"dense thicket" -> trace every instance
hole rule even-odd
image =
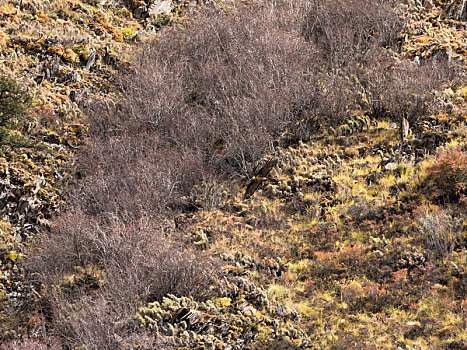
[[[338,1],[320,1],[314,0],[307,3],[302,30],[304,37],[318,47],[321,55],[325,57],[330,68],[335,69],[351,65],[356,61],[361,61],[369,52],[377,47],[396,49],[399,43],[401,33],[404,25],[403,8],[400,2],[391,0],[360,0]]]

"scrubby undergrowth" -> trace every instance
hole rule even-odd
[[[233,2],[228,6],[210,5],[180,28],[173,27],[136,48],[130,64],[122,68],[113,81],[114,94],[87,100],[80,108],[89,118],[88,141],[79,149],[74,177],[67,188],[67,202],[51,220],[53,224],[34,241],[23,266],[30,286],[29,321],[18,333],[6,332],[3,337],[21,337],[4,346],[8,349],[50,346],[57,348],[112,349],[140,348],[221,349],[346,349],[377,348],[463,349],[467,344],[466,321],[466,214],[467,205],[465,55],[454,39],[465,37],[463,13],[451,3],[401,3],[393,1],[305,1]],[[244,180],[253,175],[264,159],[273,156],[279,161],[272,174],[276,181],[264,184],[251,200],[243,200]],[[438,42],[447,28],[432,29],[434,20],[449,28],[451,41],[435,50],[421,45],[423,34]],[[401,136],[401,126],[406,119],[411,129]],[[134,13],[138,7],[134,2],[126,6]],[[10,261],[18,257],[9,250]]]

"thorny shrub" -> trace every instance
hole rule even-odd
[[[309,89],[294,102],[294,108],[296,123],[292,130],[294,135],[300,140],[307,141],[312,134],[331,127],[334,128],[343,123],[348,119],[352,111],[357,108],[357,103],[359,96],[359,86],[343,72],[334,73],[330,71],[320,72],[315,71],[308,73],[313,75],[313,87]]]
[[[333,25],[332,13],[340,11],[329,1],[322,4],[313,1],[308,9],[305,1],[294,4],[279,2],[236,7],[226,14],[216,9],[207,9],[183,31],[174,30],[145,45],[134,57],[132,68],[121,74],[119,83],[125,98],[118,106],[95,105],[89,113],[93,116],[91,131],[98,137],[121,137],[122,133],[158,139],[157,149],[188,150],[196,154],[200,167],[219,174],[251,176],[256,162],[265,154],[273,151],[275,143],[285,136],[305,140],[313,133],[328,126],[336,126],[346,121],[353,110],[359,108],[357,103],[363,89],[368,91],[368,104],[374,117],[378,108],[384,111],[384,115],[426,115],[432,99],[430,93],[439,74],[437,69],[412,68],[408,62],[397,64],[392,60],[380,60],[381,53],[377,48],[393,42],[397,36],[399,12],[391,8],[393,1],[366,1],[362,5],[359,1],[339,2],[353,36],[361,36],[357,43],[364,45],[364,38],[373,38],[378,45],[365,48],[367,55],[359,60],[363,67],[374,67],[370,74],[362,74],[354,60],[345,67],[330,66],[327,58],[322,56],[324,42],[330,41],[320,31],[328,32],[332,38],[341,36],[330,34],[339,28]],[[304,8],[309,14],[325,12],[328,19],[303,17],[298,10]],[[367,27],[367,12],[379,18]],[[344,42],[353,47],[357,44],[345,38]],[[308,29],[304,23],[319,23]],[[426,76],[419,84],[420,76]],[[310,36],[311,44],[305,41]],[[350,16],[354,11],[358,16]]]

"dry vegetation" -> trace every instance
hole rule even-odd
[[[144,2],[130,1],[104,8],[94,1],[77,1],[18,4],[4,0],[0,43],[4,55],[21,52],[0,83],[9,93],[0,95],[2,142],[2,191],[8,194],[1,225],[3,286],[0,349],[388,349],[464,349],[467,345],[466,319],[467,267],[467,145],[466,141],[467,95],[465,68],[467,53],[456,41],[466,39],[465,15],[455,2],[401,2],[389,0],[285,1],[208,3],[188,20],[179,20],[190,5],[184,2],[169,13],[154,16],[140,10]],[[50,22],[65,18],[80,36],[88,35],[83,47],[66,33],[37,43],[31,40],[34,30],[16,28],[11,16],[46,31]],[[242,199],[245,181],[272,155],[279,161],[272,173],[277,181],[266,184],[249,200]],[[54,71],[53,65],[38,68],[30,63],[39,51],[62,66]],[[164,32],[154,32],[142,43],[130,30],[154,28],[166,24]],[[408,139],[401,140],[399,126],[404,117],[412,127]],[[9,104],[10,92],[24,98],[15,105]],[[97,53],[97,63],[88,69],[91,51]],[[29,79],[19,73],[19,66],[31,69]],[[420,45],[428,41],[437,48]]]

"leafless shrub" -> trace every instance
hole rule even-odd
[[[105,224],[81,213],[77,212],[72,214],[64,214],[53,231],[40,243],[42,249],[33,262],[32,268],[39,272],[50,285],[59,284],[64,275],[73,273],[75,266],[95,265],[105,271],[105,284],[107,291],[115,287],[115,295],[127,295],[131,297],[158,299],[167,294],[205,296],[215,276],[212,270],[212,263],[174,243],[170,243],[156,228],[155,223],[143,218],[139,221],[125,224],[117,219],[109,219]]]
[[[120,349],[118,336],[121,336],[123,327],[118,327],[117,322],[126,320],[129,316],[129,310],[122,310],[121,305],[113,305],[110,300],[105,300],[94,295],[92,299],[84,296],[80,299],[73,302],[59,295],[55,295],[54,306],[53,310],[56,330],[69,346],[79,346],[85,349]]]
[[[430,208],[427,208],[425,212],[418,220],[420,233],[424,238],[429,247],[435,251],[436,255],[441,256],[445,256],[451,254],[455,248],[458,237],[462,227],[462,220],[454,216],[447,210],[434,206]]]
[[[247,9],[240,6],[225,15],[214,10],[208,11],[182,32],[175,31],[146,46],[138,55],[132,72],[122,76],[121,85],[127,100],[125,112],[127,128],[154,130],[165,140],[188,147],[199,149],[205,154],[209,164],[230,173],[246,175],[250,173],[255,162],[267,151],[272,151],[272,142],[296,122],[294,101],[299,101],[298,96],[308,94],[312,79],[305,74],[313,64],[311,49],[304,41],[299,32],[293,28],[283,28],[278,18],[282,15],[290,19],[285,4],[280,6],[269,8],[270,4]],[[255,12],[255,16],[251,16],[251,11]]]
[[[376,50],[366,58],[363,70],[358,74],[363,88],[365,100],[363,105],[370,110],[371,117],[380,118],[386,118],[397,121],[405,118],[411,123],[428,116],[437,108],[437,99],[434,91],[451,78],[450,70],[444,62],[427,62],[420,64],[406,60],[396,60],[390,56],[388,52]]]
[[[140,349],[167,349],[171,347],[154,346],[158,341],[154,336],[150,336],[144,330],[133,327],[134,305],[122,303],[106,290],[99,290],[92,293],[75,293],[74,298],[70,298],[66,293],[62,293],[59,288],[54,288],[48,295],[50,306],[50,312],[53,317],[52,332],[61,339],[61,347],[56,349],[80,348],[85,349],[127,349],[127,340],[132,338],[132,344]]]
[[[44,339],[31,339],[31,338],[20,340],[13,340],[0,345],[0,350],[59,350],[63,349],[59,341],[55,338],[51,338]]]
[[[60,305],[55,310],[56,330],[64,340],[68,347],[76,347],[87,350],[106,350],[127,349],[131,343],[131,348],[143,349],[173,349],[174,347],[164,341],[163,337],[156,334],[150,334],[143,329],[136,329],[131,326],[134,315],[129,307],[125,308],[125,305],[117,303],[108,295],[104,293],[99,293],[99,295],[91,298],[88,296],[82,296],[79,300],[72,301],[57,297],[56,305]]]
[[[358,96],[358,88],[352,79],[344,74],[337,74],[329,72],[324,76],[320,77],[318,82],[319,90],[315,94],[318,98],[319,103],[315,113],[320,116],[321,122],[323,124],[327,127],[331,126],[335,127],[341,124],[347,120],[352,110],[356,108],[355,102],[356,103]]]
[[[78,169],[83,179],[79,182],[77,190],[72,193],[71,200],[75,208],[79,208],[90,215],[115,215],[123,220],[138,218],[144,215],[151,215],[158,216],[167,211],[168,207],[176,207],[184,204],[179,200],[182,195],[187,194],[194,185],[212,180],[212,176],[200,151],[182,145],[178,147],[169,147],[156,133],[142,132],[133,134],[123,133],[119,135],[95,139],[81,155],[81,160]]]
[[[395,47],[398,40],[404,24],[400,2],[392,0],[347,0],[329,1],[314,0],[309,2],[306,10],[307,14],[302,29],[304,37],[317,45],[322,51],[325,57],[333,67],[346,66],[350,62],[363,58],[373,46]]]
[[[183,31],[174,30],[143,47],[135,56],[132,69],[122,72],[119,80],[125,99],[119,106],[96,104],[89,114],[93,116],[91,129],[94,137],[116,137],[123,133],[158,139],[158,149],[192,149],[202,159],[205,169],[230,175],[251,176],[255,163],[267,152],[272,152],[274,142],[285,134],[292,134],[298,139],[306,139],[322,126],[339,124],[346,120],[354,106],[359,90],[349,71],[323,69],[321,39],[317,37],[313,45],[306,44],[305,38],[315,34],[312,29],[303,26],[303,16],[300,11],[307,9],[311,17],[315,10],[324,11],[326,20],[318,16],[326,30],[334,30],[332,14],[339,9],[329,2],[321,5],[313,1],[310,9],[307,2],[276,1],[253,5],[247,8],[240,6],[225,14],[215,9],[206,10]],[[353,18],[350,13],[358,13],[360,17],[350,26],[355,30],[377,11],[379,18],[367,29],[363,28],[359,42],[364,43],[363,37],[379,37],[396,25],[396,11],[389,6],[393,2],[367,0],[362,9],[356,0],[350,4],[342,3],[343,18]],[[357,45],[346,38],[343,43]],[[366,7],[371,8],[370,14],[365,13]]]
[[[105,218],[101,220],[76,212],[63,214],[50,234],[42,239],[40,245],[41,249],[30,259],[28,268],[45,287],[43,292],[54,321],[54,329],[69,344],[78,345],[85,349],[121,349],[123,343],[121,339],[134,334],[131,321],[137,307],[141,303],[160,299],[167,294],[192,296],[198,299],[208,296],[216,282],[216,274],[212,261],[174,242],[170,242],[155,226],[158,223],[144,218],[137,221],[124,223],[117,219]],[[86,272],[80,275],[80,270]]]

